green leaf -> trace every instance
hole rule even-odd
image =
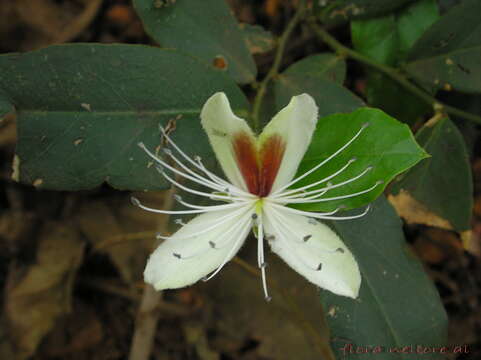
[[[319,115],[324,116],[335,113],[352,111],[364,105],[363,101],[342,86],[345,76],[346,66],[343,59],[330,53],[309,56],[292,65],[281,74],[277,76],[268,88],[267,95],[263,104],[262,111],[262,117],[265,122],[269,121],[278,111],[288,104],[292,96],[307,93],[314,98],[319,107]]]
[[[239,25],[241,30],[243,34],[249,50],[252,54],[258,54],[266,52],[274,48],[275,44],[274,36],[270,32],[265,30],[262,26],[256,25],[252,25],[245,23]]]
[[[467,0],[452,9],[429,29],[416,43],[411,50],[408,57],[410,62],[404,68],[424,85],[429,86],[442,87],[448,90],[454,89],[459,91],[472,92],[481,92],[481,24],[478,17],[481,12],[481,2],[477,0]]]
[[[135,45],[111,45],[78,44],[56,46],[29,53],[0,56],[1,87],[15,105],[18,118],[18,144],[16,152],[19,162],[20,181],[48,189],[65,190],[77,190],[95,187],[105,181],[118,189],[161,189],[168,186],[145,153],[136,144],[141,141],[153,151],[160,143],[159,124],[165,125],[169,123],[174,139],[190,154],[197,154],[208,160],[215,161],[210,146],[201,129],[199,118],[200,110],[207,98],[217,91],[226,91],[234,110],[247,112],[248,104],[243,94],[232,80],[206,65],[175,51]]]
[[[362,108],[352,113],[330,115],[319,120],[310,145],[298,169],[298,175],[302,174],[315,166],[332,155],[358,133],[364,125],[368,124],[356,139],[346,148],[320,168],[297,183],[296,188],[311,184],[327,177],[339,170],[351,160],[356,159],[344,171],[330,180],[335,185],[357,176],[367,169],[372,166],[372,169],[356,180],[328,191],[321,199],[325,199],[352,194],[372,188],[372,190],[363,194],[345,199],[299,204],[296,208],[313,211],[331,211],[341,206],[350,209],[362,206],[372,201],[380,195],[388,183],[398,174],[408,169],[427,156],[414,139],[409,127],[397,121],[378,109]],[[325,182],[308,190],[324,188],[329,185]]]
[[[415,3],[399,11],[398,13],[379,18],[352,22],[351,27],[352,40],[356,50],[369,57],[381,63],[392,66],[398,66],[406,57],[407,53],[414,43],[439,17],[437,3],[433,0],[424,0]],[[429,106],[406,90],[391,79],[384,75],[371,69],[366,69],[367,76],[366,95],[369,104],[382,109],[391,115],[406,123],[413,124],[425,113],[430,110]]]
[[[389,353],[390,347],[412,346],[415,351],[417,344],[425,347],[434,345],[445,346],[447,338],[447,318],[438,294],[432,283],[424,273],[422,265],[410,252],[406,245],[402,230],[402,223],[383,196],[375,202],[371,212],[361,219],[333,222],[333,226],[354,255],[359,265],[362,277],[359,299],[354,300],[337,296],[327,291],[322,292],[321,297],[331,331],[332,347],[338,354],[339,359],[389,360],[394,359],[442,359],[443,355]],[[354,344],[354,352],[357,346],[368,347],[383,346],[382,353],[370,353],[359,355],[350,355],[341,350],[347,344]]]
[[[459,232],[470,228],[473,200],[473,187],[471,169],[464,139],[459,131],[450,119],[445,118],[438,121],[434,126],[430,125],[425,126],[417,133],[416,138],[421,145],[433,156],[424,160],[417,165],[392,187],[392,193],[397,194],[402,191],[408,194],[438,216],[449,221],[453,228]]]
[[[162,46],[174,48],[195,56],[210,64],[217,64],[239,83],[248,83],[255,80],[257,70],[238,24],[224,0],[207,0],[197,1],[179,0],[175,1],[161,0],[134,0],[133,2],[136,10],[144,24],[147,33]]]
[[[382,15],[393,11],[414,1],[415,0],[321,0],[314,2],[314,10],[319,16],[322,22],[328,24],[336,24],[341,23],[350,19],[367,18]]]
[[[14,111],[14,108],[9,99],[7,98],[6,97],[2,90],[0,88],[0,120],[6,115],[11,112]]]

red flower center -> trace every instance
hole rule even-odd
[[[285,143],[280,135],[273,135],[264,141],[260,149],[257,149],[256,145],[253,140],[248,134],[241,132],[233,136],[233,147],[240,170],[250,193],[254,194],[260,197],[264,197],[269,194],[278,172],[285,150]]]

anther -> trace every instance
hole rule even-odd
[[[256,220],[258,217],[257,213],[253,213],[251,217],[252,217],[253,220]]]
[[[268,264],[266,263],[268,262],[264,262],[259,266],[262,268],[266,268]]]
[[[371,165],[367,167],[366,170],[369,171],[373,169],[375,167]]]
[[[303,240],[305,242],[306,242],[313,236],[310,234],[305,236],[304,235]]]
[[[185,224],[182,219],[178,218],[179,219],[174,219],[174,223],[178,225],[185,225]]]
[[[355,156],[353,157],[348,161],[351,163],[357,161],[357,157]]]
[[[338,248],[337,247],[336,252],[343,253],[345,252],[343,248]]]
[[[205,276],[200,279],[204,282],[207,282],[208,280],[208,275]]]
[[[362,125],[362,129],[363,129],[367,128],[370,124],[370,122],[367,122]]]
[[[181,259],[181,255],[177,253],[173,253],[173,256],[179,259]]]
[[[308,218],[308,223],[311,225],[316,225],[318,224],[317,220],[316,220],[313,218]]]
[[[196,162],[198,162],[202,161],[202,158],[198,155],[196,155],[193,157]]]
[[[211,248],[215,249],[216,245],[215,242],[211,241],[209,241],[209,246],[210,244]]]
[[[143,142],[140,142],[136,144],[138,145],[138,146],[143,149],[145,148],[145,146]]]
[[[378,180],[376,183],[376,185],[378,185],[384,183],[384,181],[382,180]]]
[[[172,154],[172,150],[168,148],[164,148],[162,149],[165,154],[171,156]]]
[[[266,240],[271,241],[275,240],[275,235],[268,235],[264,238],[266,238]]]
[[[269,302],[272,300],[272,297],[270,296],[266,296],[265,299],[268,303]]]
[[[134,206],[139,206],[141,205],[139,200],[137,198],[133,197],[131,197],[131,201]]]
[[[319,263],[318,268],[317,266],[316,270],[319,271],[322,269],[322,263]]]
[[[180,202],[182,201],[182,197],[179,195],[178,194],[174,194],[173,196],[176,201]]]

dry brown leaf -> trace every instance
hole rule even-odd
[[[117,199],[93,201],[83,204],[79,209],[74,220],[80,230],[94,246],[96,250],[108,254],[125,281],[129,283],[133,283],[139,280],[145,266],[146,260],[152,249],[155,239],[155,234],[162,229],[163,225],[166,220],[165,216],[144,211],[132,205],[128,197],[122,197]],[[155,208],[163,209],[165,193],[140,193],[135,195],[142,201]]]
[[[398,215],[405,219],[408,224],[420,224],[437,227],[448,230],[453,230],[453,228],[449,221],[429,211],[426,206],[425,206],[412,197],[407,191],[402,190],[396,195],[389,194],[388,199],[397,211]]]
[[[53,222],[47,222],[42,228],[39,235],[35,263],[25,266],[18,265],[10,267],[5,294],[5,306],[9,329],[9,335],[16,348],[17,359],[25,359],[33,354],[42,339],[53,327],[57,319],[71,310],[71,295],[75,274],[82,260],[84,245],[76,231],[68,226]]]

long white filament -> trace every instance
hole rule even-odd
[[[315,171],[331,160],[345,149],[356,139],[357,139],[362,132],[370,123],[365,123],[357,133],[346,143],[336,151],[327,158],[303,174],[289,182],[289,183],[283,186],[272,194],[273,196],[279,193],[301,180]]]
[[[206,281],[218,274],[239,248],[253,226],[257,227],[257,262],[260,270],[263,290],[266,300],[270,300],[267,286],[264,241],[265,232],[264,225],[271,224],[274,233],[267,236],[277,238],[311,271],[321,271],[322,263],[313,265],[307,264],[293,249],[308,242],[312,235],[299,233],[288,226],[290,213],[306,217],[306,221],[317,221],[313,219],[344,220],[360,218],[369,212],[369,206],[360,214],[348,216],[334,216],[342,207],[324,213],[304,211],[291,208],[284,205],[291,204],[314,203],[341,200],[351,198],[365,194],[376,188],[381,182],[377,182],[368,188],[353,193],[323,198],[324,194],[333,189],[339,188],[356,181],[368,173],[373,167],[368,167],[358,174],[346,180],[333,184],[329,181],[344,173],[357,158],[352,158],[332,174],[320,180],[296,189],[286,189],[316,171],[343,151],[357,139],[368,124],[364,124],[353,137],[328,157],[304,173],[262,199],[258,196],[237,187],[206,169],[200,157],[191,158],[177,146],[161,126],[161,133],[176,153],[165,147],[164,152],[172,161],[166,161],[157,156],[142,143],[138,144],[157,165],[156,168],[168,182],[179,189],[192,194],[215,200],[227,201],[227,204],[201,206],[184,201],[180,195],[174,195],[176,201],[187,208],[186,210],[157,210],[144,205],[137,198],[132,198],[132,202],[137,206],[147,211],[163,214],[198,214],[219,212],[219,214],[192,228],[197,230],[186,231],[180,236],[173,235],[169,237],[158,236],[159,239],[180,241],[188,239],[206,242],[195,246],[187,253],[172,253],[179,261],[193,259],[209,252],[222,250],[217,261],[222,260],[215,270],[202,280]],[[208,188],[214,192],[199,191],[183,184],[176,176],[181,177]],[[222,225],[226,228],[217,238],[209,237],[209,232],[219,229]],[[330,253],[343,252],[341,248],[335,249],[324,248],[323,252]],[[260,200],[265,204],[255,210]],[[315,187],[324,183],[328,184],[315,190]],[[227,215],[221,212],[229,210]]]

